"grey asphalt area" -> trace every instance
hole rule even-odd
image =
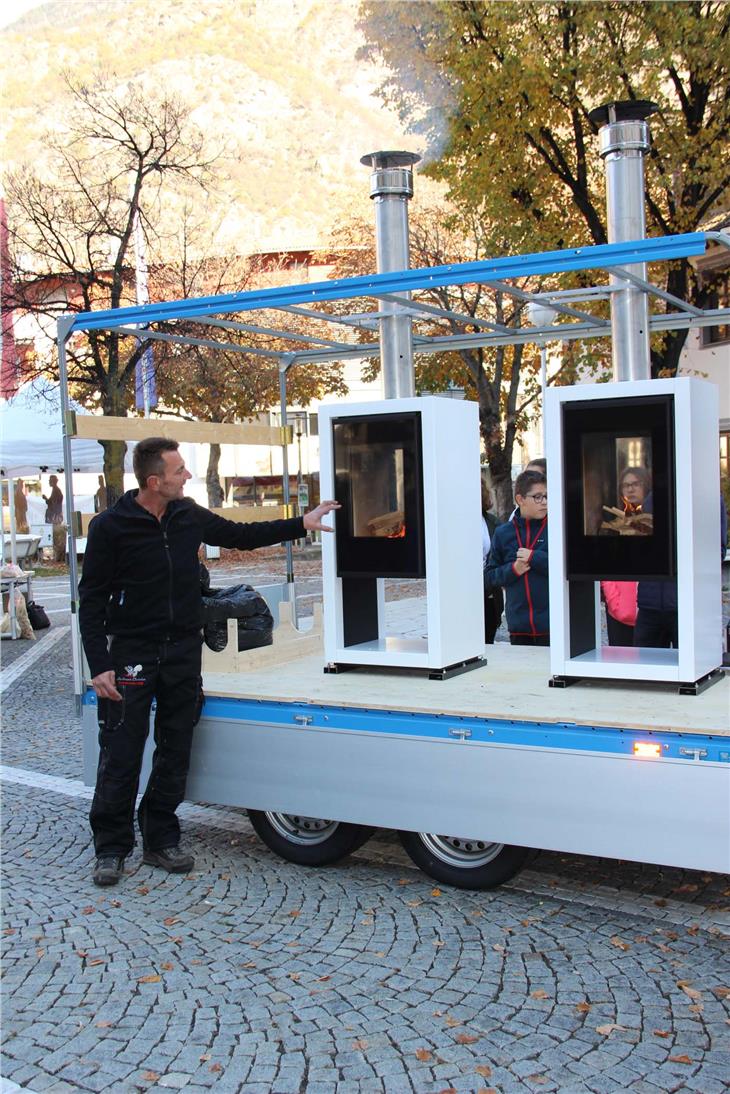
[[[109,891],[94,888],[87,815],[91,791],[81,783],[81,737],[73,703],[67,599],[51,600],[54,578],[35,597],[58,613],[37,643],[3,643],[2,701],[3,924],[2,1090],[135,1092],[162,1089],[251,1094],[371,1094],[379,1092],[613,1092],[726,1091],[730,1077],[730,877],[644,864],[540,852],[516,879],[492,892],[470,893],[437,886],[412,866],[392,832],[378,832],[355,856],[326,869],[302,869],[276,858],[256,837],[243,810],[187,802],[181,809],[184,836],[197,858],[190,875],[172,876],[142,864],[139,847],[130,857],[123,883]],[[399,610],[418,627],[417,604]]]

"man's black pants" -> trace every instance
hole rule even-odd
[[[98,708],[100,750],[96,786],[90,814],[96,854],[129,855],[134,845],[134,810],[145,743],[148,735],[151,704],[156,699],[154,731],[155,747],[151,774],[138,811],[138,821],[144,848],[155,851],[176,845],[180,838],[180,826],[175,812],[184,797],[194,727],[199,718],[202,701],[201,676],[201,634],[195,632],[163,642],[114,637],[111,648],[117,689],[122,694],[122,701],[100,700]]]

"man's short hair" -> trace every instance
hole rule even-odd
[[[524,469],[540,469],[544,473],[546,473],[547,462],[545,457],[537,457],[539,458],[530,459]]]
[[[140,488],[144,488],[149,477],[153,475],[161,475],[164,470],[164,461],[161,455],[165,452],[178,450],[179,445],[178,441],[162,437],[149,437],[137,443],[133,455],[133,470],[139,484]]]
[[[515,499],[518,495],[523,497],[527,496],[532,486],[546,484],[546,476],[539,471],[525,470],[518,475],[515,484]]]

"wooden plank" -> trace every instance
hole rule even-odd
[[[254,523],[284,519],[294,515],[294,506],[245,506],[214,508],[209,511],[235,523]],[[88,535],[89,526],[97,514],[75,511],[74,516],[74,524],[76,537],[84,537]]]
[[[237,619],[228,619],[228,641],[224,650],[217,654],[204,645],[202,669],[204,674],[235,676],[242,673],[257,673],[267,670],[277,671],[281,665],[315,654],[322,654],[322,602],[315,602],[312,627],[307,631],[299,631],[293,624],[290,602],[282,601],[279,606],[280,621],[273,633],[273,645],[239,652],[237,646]]]
[[[391,674],[375,671],[351,671],[338,675],[323,674],[324,656],[308,656],[291,662],[283,673],[273,666],[236,675],[209,670],[205,677],[205,691],[209,695],[378,709],[544,723],[574,723],[579,726],[603,726],[638,731],[661,730],[680,733],[706,733],[730,738],[730,677],[726,676],[698,696],[680,696],[667,685],[587,681],[564,690],[549,688],[550,666],[548,650],[498,643],[486,649],[488,663],[483,667],[445,681],[430,681],[416,673]]]
[[[265,506],[243,506],[216,508],[209,510],[215,514],[237,523],[246,523],[261,522],[285,519],[295,515],[293,505],[285,506],[263,505]]]
[[[137,441],[152,436],[161,436],[183,442],[280,446],[283,442],[292,443],[293,431],[289,425],[285,428],[247,423],[222,423],[178,420],[166,418],[117,417],[104,415],[83,415],[69,412],[67,425],[70,435],[82,438],[100,440],[122,440]]]

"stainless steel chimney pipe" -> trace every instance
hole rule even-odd
[[[417,154],[400,151],[379,151],[362,157],[361,164],[374,168],[370,180],[370,196],[375,203],[377,268],[378,273],[407,270],[410,264],[409,256],[408,202],[413,195],[412,166],[422,158]],[[411,318],[405,307],[387,302],[379,302],[381,363],[385,398],[406,398],[415,395]],[[410,294],[403,293],[404,300],[410,299]]]
[[[644,191],[644,158],[650,149],[650,130],[646,119],[659,108],[649,101],[625,101],[610,103],[595,109],[589,115],[594,122],[601,125],[599,132],[600,153],[605,163],[606,179],[608,243],[622,242],[646,238]],[[614,379],[618,381],[645,380],[651,377],[650,358],[648,301],[646,292],[612,275],[610,284],[620,286],[611,296],[612,352]],[[646,264],[626,265],[629,272],[646,279]]]

